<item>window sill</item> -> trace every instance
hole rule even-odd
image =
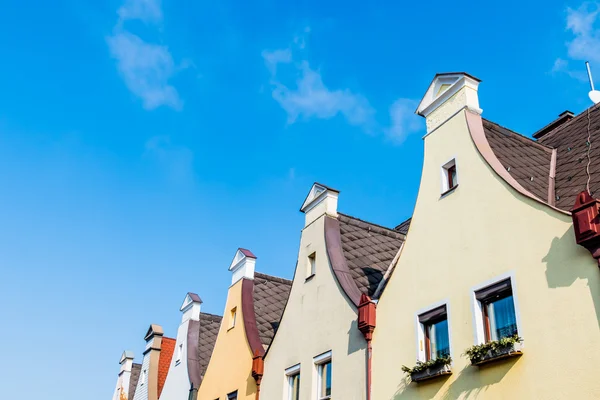
[[[490,363],[509,358],[518,357],[523,354],[522,350],[522,346],[519,342],[514,344],[500,349],[496,351],[489,350],[486,355],[479,359],[471,359],[471,364],[475,366],[481,366]]]
[[[414,373],[411,373],[411,381],[416,382],[421,382],[441,377],[452,375],[451,366],[446,364],[428,368],[426,370]]]
[[[308,276],[305,280],[305,282],[307,282],[311,280],[315,277],[315,274],[312,274]]]
[[[459,186],[458,184],[453,187],[447,190],[440,195],[440,198],[443,198],[455,191],[458,187]]]

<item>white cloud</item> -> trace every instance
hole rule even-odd
[[[295,83],[295,87],[290,87],[283,83],[277,72],[277,65],[281,63],[289,63],[293,62],[291,50],[263,51],[263,57],[267,66],[272,74],[271,84],[273,97],[288,114],[288,123],[292,124],[300,118],[308,120],[312,118],[329,119],[339,114],[343,115],[350,124],[362,127],[368,131],[371,127],[373,120],[374,110],[370,105],[367,99],[361,95],[352,93],[349,89],[330,89],[324,83],[320,71],[311,68],[307,60],[293,63],[296,70],[300,76]]]
[[[556,59],[551,72],[554,73],[564,73],[576,79],[583,81],[587,81],[587,75],[582,61],[589,61],[594,65],[600,64],[600,31],[597,25],[600,11],[598,3],[585,2],[577,9],[567,8],[566,29],[573,34],[572,40],[566,43],[568,59],[562,58]],[[573,61],[577,61],[577,67],[573,68]]]
[[[146,22],[152,22],[156,23],[162,21],[162,17],[161,0],[126,0],[125,4],[119,8],[118,13],[119,16],[122,21],[129,20],[133,20],[137,19]]]
[[[124,28],[124,22],[128,20],[140,20],[147,23],[158,23],[162,21],[161,0],[126,0],[122,7],[118,9],[119,19],[115,27],[113,35],[107,38],[110,54],[117,62],[117,68],[127,87],[133,94],[141,99],[145,109],[152,110],[162,106],[167,106],[179,111],[182,107],[183,103],[179,96],[177,89],[168,82],[179,70],[191,65],[191,61],[184,61],[181,66],[176,67],[173,58],[167,46],[161,44],[149,43]]]
[[[182,184],[194,181],[193,158],[193,153],[189,148],[172,144],[169,136],[154,136],[147,141],[145,145],[145,155],[156,161],[164,171],[168,179],[173,183]]]
[[[325,84],[320,70],[312,68],[307,60],[297,54],[302,54],[307,44],[306,37],[310,32],[310,28],[305,28],[302,34],[294,37],[292,45],[288,48],[271,51],[266,50],[261,53],[265,64],[271,75],[272,96],[286,112],[288,117],[288,124],[293,124],[299,120],[322,119],[329,119],[339,115],[343,116],[349,124],[360,127],[369,134],[377,129],[381,130],[389,140],[397,144],[402,143],[408,135],[421,129],[423,124],[414,113],[417,102],[406,98],[401,98],[394,102],[390,108],[390,126],[383,128],[377,122],[375,118],[375,110],[366,97],[347,88],[337,89],[331,88]],[[281,64],[286,64],[286,68],[278,68]]]
[[[171,54],[166,46],[148,43],[144,41],[139,37],[126,31],[119,31],[107,39],[111,54],[117,61],[118,69],[128,88],[132,93],[142,99],[144,108],[151,110],[163,105],[179,110],[183,105],[176,89],[168,83],[170,78],[174,75],[176,69]]]
[[[390,108],[390,117],[391,123],[390,127],[385,130],[386,137],[398,145],[403,142],[409,134],[416,132],[422,128],[422,123],[415,114],[415,110],[417,106],[417,102],[411,99],[401,98],[394,102]]]

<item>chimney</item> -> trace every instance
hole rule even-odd
[[[567,110],[559,114],[558,118],[536,132],[532,136],[538,140],[550,132],[569,121],[575,117],[574,113],[568,110]]]
[[[199,321],[201,307],[202,301],[198,295],[194,293],[188,292],[186,296],[180,309],[182,313],[182,324],[188,320]]]
[[[114,396],[113,395],[113,400],[127,399],[129,396],[129,389],[131,377],[134,355],[132,351],[127,350],[123,352],[119,362],[120,364],[120,369],[118,377],[117,385]]]
[[[145,359],[143,362],[143,368],[147,368],[146,372],[147,374],[147,386],[148,400],[158,400],[158,369],[161,349],[162,347],[162,340],[164,333],[162,328],[160,325],[152,324],[145,335],[146,347],[144,351],[144,358],[148,358],[147,365]]]
[[[319,183],[314,183],[312,187],[304,201],[300,210],[301,212],[305,213],[305,227],[320,217],[325,214],[329,215],[333,217],[337,217],[337,207],[339,192],[338,190],[331,188]]]
[[[254,279],[254,274],[256,259],[257,257],[250,251],[239,247],[229,268],[232,273],[232,285],[244,278],[250,279]]]
[[[416,111],[417,114],[426,118],[427,133],[430,133],[449,119],[462,109],[466,108],[480,115],[483,111],[479,108],[478,93],[478,86],[481,80],[463,72],[457,72],[455,73],[444,73],[436,74],[427,91],[420,103]]]

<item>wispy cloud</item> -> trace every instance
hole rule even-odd
[[[360,127],[366,132],[370,133],[381,129],[386,137],[396,144],[402,143],[406,136],[422,128],[422,122],[413,114],[416,107],[416,101],[410,99],[402,98],[395,101],[390,108],[390,126],[382,128],[377,122],[375,116],[376,112],[366,97],[347,88],[332,88],[325,83],[320,70],[312,68],[303,51],[307,45],[306,35],[311,32],[309,28],[305,28],[303,34],[295,36],[292,44],[288,48],[262,51],[262,56],[266,66],[272,76],[270,80],[272,96],[286,112],[288,117],[288,124],[293,124],[299,120],[322,119],[329,119],[339,115],[343,116],[349,124]]]
[[[300,119],[308,120],[313,118],[324,119],[329,119],[338,115],[343,115],[350,124],[360,126],[367,131],[372,129],[374,115],[375,111],[364,96],[354,93],[348,89],[331,89],[324,83],[320,70],[312,68],[306,59],[294,60],[292,48],[263,51],[262,55],[266,65],[271,73],[272,96],[281,106],[287,112],[289,125]],[[293,84],[283,83],[291,76],[281,74],[277,68],[279,64],[289,64],[293,66],[295,72],[292,76],[299,76]],[[299,50],[306,46],[304,36],[298,36],[293,40]],[[306,34],[311,30],[305,29]]]
[[[565,57],[556,59],[551,72],[555,74],[558,73],[564,73],[576,79],[583,81],[587,81],[587,76],[583,67],[582,61],[590,61],[595,65],[600,64],[600,31],[598,27],[600,13],[599,3],[593,2],[585,2],[578,9],[567,8],[566,28],[574,37],[566,43],[567,56]],[[579,62],[578,68],[573,69],[572,62],[575,61]]]
[[[168,47],[162,44],[150,43],[125,29],[123,24],[128,20],[138,20],[150,24],[159,24],[163,19],[160,0],[126,0],[125,4],[118,11],[119,19],[114,29],[113,35],[107,38],[110,54],[116,60],[118,70],[129,90],[142,100],[144,109],[152,110],[162,106],[167,106],[179,111],[182,107],[183,103],[176,88],[168,82],[175,75],[180,68],[177,68]]]
[[[169,136],[154,136],[147,141],[145,145],[145,155],[157,162],[164,171],[171,182],[178,184],[183,184],[192,182],[194,178],[193,162],[194,156],[192,150],[184,146],[174,145]]]
[[[418,102],[412,99],[400,98],[394,102],[390,108],[390,116],[391,124],[385,131],[386,137],[393,142],[400,145],[405,140],[407,136],[422,129],[422,122],[415,114],[415,110],[418,104]]]
[[[123,6],[119,7],[118,14],[122,21],[129,20],[140,20],[148,23],[150,22],[157,23],[161,21],[163,16],[161,6],[161,0],[126,0]]]

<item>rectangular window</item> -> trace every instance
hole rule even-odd
[[[452,190],[458,186],[457,171],[455,158],[447,163],[442,167],[442,192],[443,194]]]
[[[237,307],[234,307],[230,312],[230,320],[229,329],[231,329],[234,327],[235,327],[237,315]]]
[[[147,371],[145,368],[142,373],[141,381],[141,385],[144,385],[146,381],[147,375]]]
[[[319,389],[318,398],[320,400],[331,399],[331,382],[332,364],[330,360],[318,365],[318,385]]]
[[[287,379],[288,385],[288,395],[287,400],[299,400],[300,386],[300,370],[299,365],[297,367],[293,367],[290,369],[286,370]]]
[[[183,351],[182,349],[183,347],[183,343],[180,343],[177,349],[176,364],[181,362],[182,355]]]
[[[481,309],[482,317],[482,324],[485,342],[497,340],[507,337],[518,335],[516,315],[511,282],[510,278],[475,292],[475,296]]]
[[[316,253],[313,252],[313,253],[308,256],[307,269],[307,278],[309,278],[316,274]]]
[[[419,315],[419,322],[424,345],[421,346],[424,353],[424,361],[427,361],[438,358],[446,357],[450,355],[450,348],[448,324],[446,304],[425,313]]]
[[[227,395],[227,400],[237,400],[238,398],[238,392],[236,391],[234,392],[233,392]]]

